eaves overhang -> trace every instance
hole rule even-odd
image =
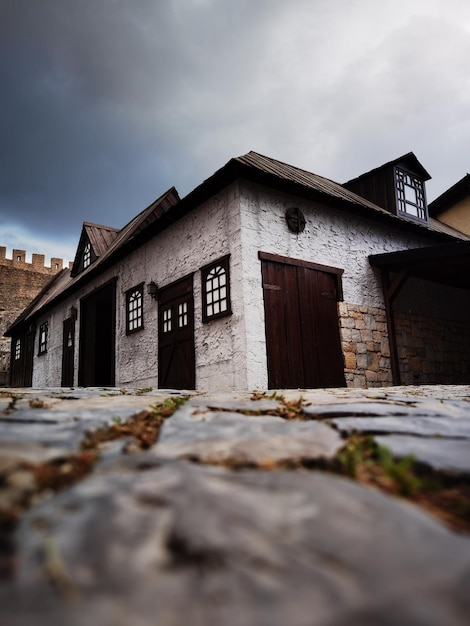
[[[404,219],[390,213],[384,209],[350,191],[338,183],[314,174],[253,152],[244,155],[232,159],[182,199],[174,209],[155,225],[156,229],[161,230],[237,180],[249,181],[288,194],[369,219],[442,242],[455,241],[455,237],[448,233],[434,228],[427,224]]]
[[[417,278],[466,290],[470,290],[470,241],[458,241],[460,242],[429,246],[421,248],[373,255],[369,255],[369,262],[374,266],[386,271],[397,274],[404,273],[407,278]]]
[[[470,195],[470,174],[467,173],[466,175],[451,187],[444,192],[428,205],[429,215],[435,217],[436,217],[466,197]]]

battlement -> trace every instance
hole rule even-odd
[[[52,257],[50,261],[50,266],[46,267],[45,264],[45,255],[33,253],[31,263],[26,262],[26,251],[19,249],[13,249],[11,258],[7,258],[6,253],[7,251],[5,246],[0,246],[0,266],[7,267],[12,267],[29,271],[42,273],[52,275],[62,270],[64,265],[63,259],[61,258]],[[69,263],[69,268],[73,264]]]

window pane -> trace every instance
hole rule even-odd
[[[229,257],[227,257],[202,270],[201,269],[203,284],[203,321],[207,321],[212,317],[218,317],[222,314],[227,314],[230,310],[229,270]]]
[[[127,330],[128,332],[136,330],[143,327],[143,286],[140,286],[132,291],[128,292],[127,297]]]

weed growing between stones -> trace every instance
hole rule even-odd
[[[149,448],[157,442],[160,430],[165,420],[169,418],[182,403],[186,402],[187,398],[183,397],[177,397],[173,398],[168,398],[158,405],[153,405],[150,410],[144,410],[122,423],[118,416],[114,416],[112,425],[108,427],[99,429],[88,434],[82,442],[81,447],[83,451],[97,450],[101,444],[115,440],[129,437],[134,438],[139,448],[144,450]]]
[[[362,484],[372,486],[394,496],[399,496],[410,500],[433,514],[455,530],[470,533],[470,477],[437,471],[416,462],[412,455],[397,460],[388,448],[376,444],[372,436],[356,434],[348,437],[344,446],[333,461],[319,460],[320,461],[302,460],[277,463],[267,461],[255,467],[264,470],[284,469],[295,470],[302,469],[327,471],[353,479]],[[287,419],[310,419],[303,412],[303,399],[287,402],[283,395],[275,392],[271,395],[254,391],[250,400],[272,399],[281,403],[277,409],[262,412],[265,414],[276,415]],[[245,469],[243,464],[223,463],[230,469]],[[326,423],[331,423],[326,419],[322,419]]]
[[[15,550],[13,536],[18,520],[28,509],[37,504],[44,498],[73,485],[89,475],[99,457],[100,447],[107,442],[122,438],[130,437],[134,439],[138,449],[147,449],[157,441],[161,426],[187,398],[183,397],[166,398],[162,403],[152,406],[150,410],[145,410],[125,421],[121,421],[116,415],[113,419],[114,423],[110,426],[88,434],[83,440],[78,454],[71,454],[49,462],[33,464],[25,462],[0,473],[0,580],[13,575]]]
[[[435,515],[455,530],[470,532],[470,480],[468,476],[456,476],[435,471],[415,462],[414,458],[409,456],[396,460],[388,448],[376,444],[372,437],[367,435],[351,435],[333,462],[328,463],[326,469],[338,474],[352,478],[363,484],[376,487],[392,495],[397,495],[411,500]]]

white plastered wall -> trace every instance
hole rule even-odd
[[[158,303],[144,291],[144,329],[129,335],[125,334],[125,292],[139,283],[154,281],[162,288],[192,273],[194,278],[196,374],[196,388],[202,390],[247,388],[240,223],[238,183],[234,183],[133,252],[44,315],[36,324],[49,321],[48,353],[40,357],[35,354],[33,372],[33,387],[61,386],[62,337],[63,321],[69,316],[71,305],[77,307],[79,315],[76,325],[75,348],[75,385],[78,381],[80,299],[117,276],[116,297],[116,386],[158,387],[158,344],[157,329]],[[230,253],[232,315],[203,324],[201,305],[201,267]]]
[[[247,381],[249,389],[265,389],[267,385],[267,365],[261,268],[257,252],[261,251],[339,268],[344,270],[342,278],[344,300],[351,303],[373,307],[384,307],[382,289],[379,277],[368,261],[369,255],[429,245],[429,241],[404,230],[396,229],[345,212],[246,183],[241,186],[240,194],[244,288],[244,312],[246,328],[247,356]],[[286,208],[299,207],[306,217],[306,225],[303,233],[295,234],[288,230],[285,218]]]
[[[125,291],[140,283],[154,281],[162,288],[189,274],[194,273],[196,387],[200,390],[264,389],[267,385],[267,369],[263,297],[259,251],[300,259],[344,269],[342,280],[344,300],[351,303],[373,307],[383,307],[382,291],[378,275],[369,264],[368,255],[429,245],[429,240],[399,229],[390,227],[340,211],[245,182],[235,182],[129,255],[37,321],[37,328],[42,321],[49,321],[48,354],[34,358],[33,386],[42,387],[59,386],[61,381],[62,325],[74,305],[80,311],[80,299],[118,276],[116,292],[116,386],[158,387],[158,352],[157,319],[158,303],[144,292],[144,329],[127,336],[125,332]],[[203,325],[201,306],[201,267],[230,253],[232,315]],[[298,235],[289,232],[285,219],[285,210],[295,205],[305,213],[306,225],[304,232]],[[75,363],[75,385],[78,381],[78,337],[80,322],[79,318],[76,324]]]

